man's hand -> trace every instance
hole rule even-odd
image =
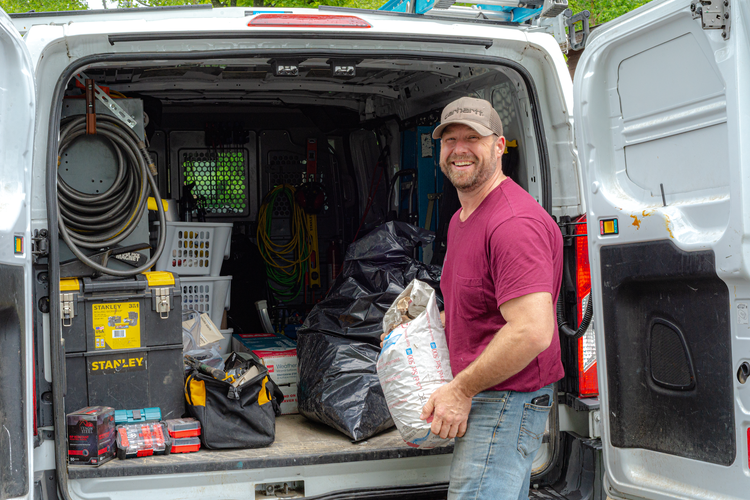
[[[383,333],[380,338],[381,340],[380,346],[382,350],[382,348],[384,343],[385,337],[389,334],[387,333]]]
[[[462,437],[466,432],[469,413],[471,409],[472,398],[464,393],[455,380],[440,387],[432,394],[427,403],[423,408],[420,419],[431,423],[431,430],[433,434],[438,435],[443,439],[447,438]]]

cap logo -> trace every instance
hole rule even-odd
[[[450,111],[446,114],[445,119],[446,119],[453,115],[457,113],[463,113],[467,114],[472,113],[476,114],[480,116],[484,116],[484,112],[479,109],[475,108],[457,108],[455,109]]]

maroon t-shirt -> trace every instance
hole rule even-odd
[[[563,243],[560,229],[534,198],[508,177],[485,198],[477,209],[464,222],[460,220],[461,208],[452,218],[448,229],[447,250],[440,286],[445,299],[446,333],[451,365],[454,376],[463,370],[481,354],[494,336],[506,323],[498,307],[510,299],[536,292],[550,292],[556,305],[561,285],[563,260]],[[555,332],[550,346],[520,372],[490,390],[508,390],[532,392],[560,379],[564,376],[556,319]]]

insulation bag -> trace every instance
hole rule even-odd
[[[419,418],[423,407],[435,390],[453,379],[445,333],[440,317],[435,291],[428,285],[415,279],[398,297],[384,315],[383,330],[390,333],[385,337],[382,349],[377,361],[377,374],[385,396],[388,408],[395,424],[407,445],[411,447],[429,449],[445,444],[451,439],[443,439],[431,433],[431,424]]]
[[[277,385],[269,378],[267,368],[254,359],[242,360],[239,366],[248,369],[255,365],[260,373],[237,387],[226,381],[220,381],[196,370],[191,371],[185,380],[185,392],[188,414],[200,422],[202,430],[201,440],[205,449],[255,448],[271,445],[275,438],[275,418],[281,414],[280,405],[284,397]],[[236,367],[227,360],[227,369]],[[239,357],[232,353],[230,359]]]

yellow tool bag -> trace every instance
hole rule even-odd
[[[269,377],[267,368],[254,359],[241,360],[240,367],[247,369],[257,368],[258,374],[235,387],[228,381],[221,381],[195,369],[186,377],[185,388],[186,403],[189,415],[200,421],[202,429],[201,441],[206,449],[255,448],[271,445],[275,438],[275,418],[281,414],[280,405],[284,397],[281,391]],[[229,357],[237,357],[234,353]]]

